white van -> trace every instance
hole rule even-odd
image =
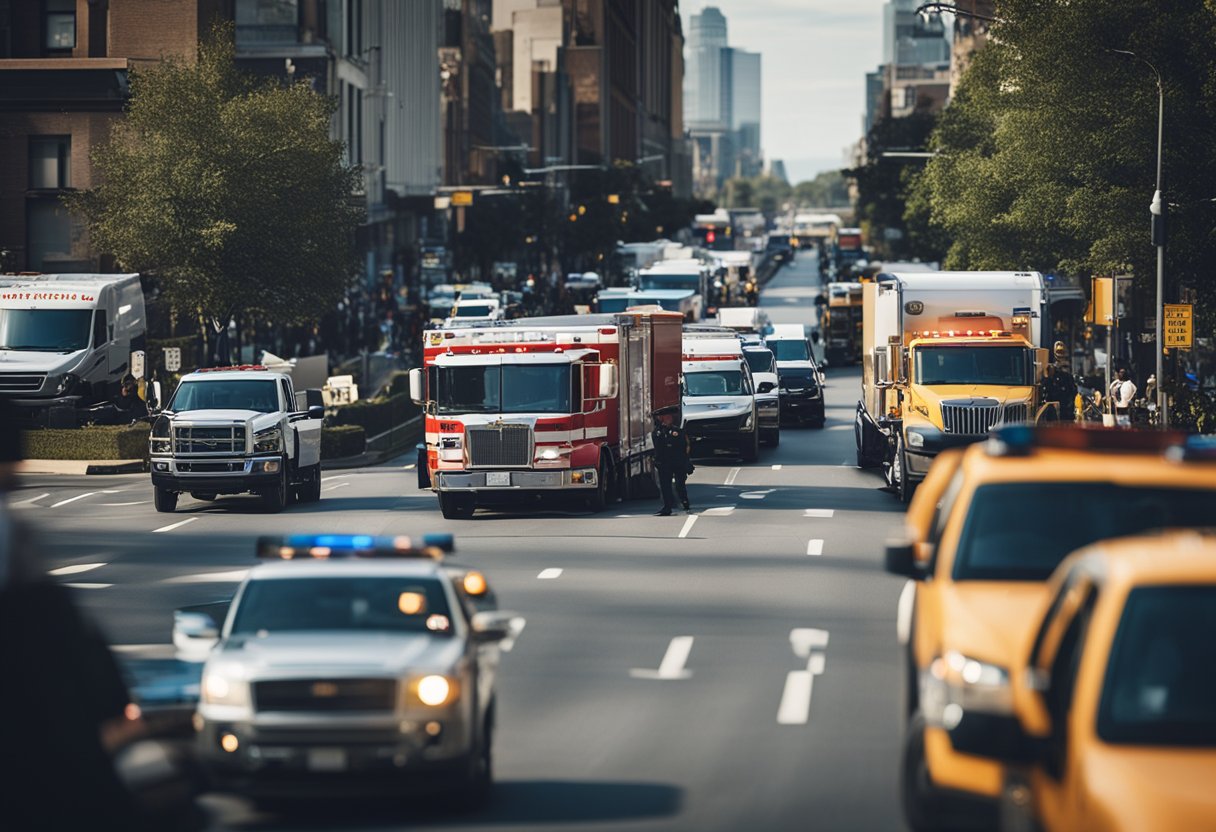
[[[117,393],[122,377],[131,371],[132,351],[145,349],[146,319],[143,293],[138,274],[42,274],[32,275],[0,276],[0,396],[19,408],[39,412],[58,406],[81,407],[108,400]]]

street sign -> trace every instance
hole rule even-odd
[[[164,360],[166,372],[178,372],[181,368],[181,348],[177,347],[169,347],[164,349]]]
[[[146,355],[144,350],[134,350],[130,356],[130,362],[131,374],[137,379],[141,379],[145,377],[145,369]]]
[[[472,206],[474,197],[472,191],[456,191],[451,194],[451,205],[455,207],[463,207]]]
[[[1165,304],[1164,309],[1164,348],[1191,349],[1193,342],[1193,308],[1191,304]]]

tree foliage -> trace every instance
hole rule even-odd
[[[101,184],[74,196],[68,204],[85,217],[94,245],[114,255],[123,268],[156,274],[173,304],[224,320],[235,314],[255,314],[284,324],[315,319],[339,300],[353,272],[352,241],[360,216],[350,196],[360,183],[358,170],[344,165],[342,145],[328,137],[334,103],[302,83],[258,82],[236,71],[231,29],[220,26],[200,48],[195,62],[172,58],[131,72],[131,94],[126,117],[117,124],[108,142],[92,153]]]
[[[793,187],[792,200],[802,207],[813,208],[827,208],[847,206],[849,202],[848,185],[841,170],[832,170],[819,173],[814,179],[801,182]]]

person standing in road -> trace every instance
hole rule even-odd
[[[1137,388],[1134,382],[1130,380],[1129,375],[1126,369],[1120,368],[1117,374],[1117,379],[1112,384],[1110,389],[1111,401],[1116,418],[1116,424],[1125,427],[1130,427],[1130,407],[1136,396]]]
[[[674,424],[674,408],[669,408],[656,413],[658,423],[653,434],[656,467],[658,471],[663,504],[655,516],[671,516],[674,505],[673,485],[685,511],[691,510],[686,487],[686,480],[692,469],[689,443],[685,429]]]
[[[1042,384],[1043,402],[1054,402],[1058,404],[1058,412],[1049,418],[1058,417],[1059,421],[1066,422],[1074,421],[1076,409],[1075,402],[1077,391],[1076,383],[1068,365],[1068,350],[1062,341],[1056,341],[1053,348],[1054,364],[1048,365]]]

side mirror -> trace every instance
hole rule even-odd
[[[485,611],[475,613],[470,620],[471,635],[473,640],[482,643],[497,643],[505,640],[513,635],[512,619],[516,617],[514,613],[499,611]]]
[[[186,660],[201,660],[218,643],[220,628],[215,619],[207,613],[183,610],[175,610],[172,638],[175,647]]]
[[[615,398],[618,392],[618,369],[616,364],[591,364],[583,365],[584,381],[584,389],[586,398],[594,400],[601,400]]]
[[[757,389],[757,393],[762,394],[768,393],[775,389],[775,385],[770,381],[760,382]]]
[[[925,576],[924,569],[916,562],[916,546],[914,541],[906,537],[902,537],[888,541],[885,548],[884,565],[887,572],[914,580],[922,580]]]
[[[314,405],[307,408],[307,415],[309,419],[323,419],[325,415],[324,407],[319,405]]]
[[[420,368],[415,368],[410,370],[408,375],[410,396],[412,401],[416,404],[421,405],[425,403],[425,394],[424,371]]]

